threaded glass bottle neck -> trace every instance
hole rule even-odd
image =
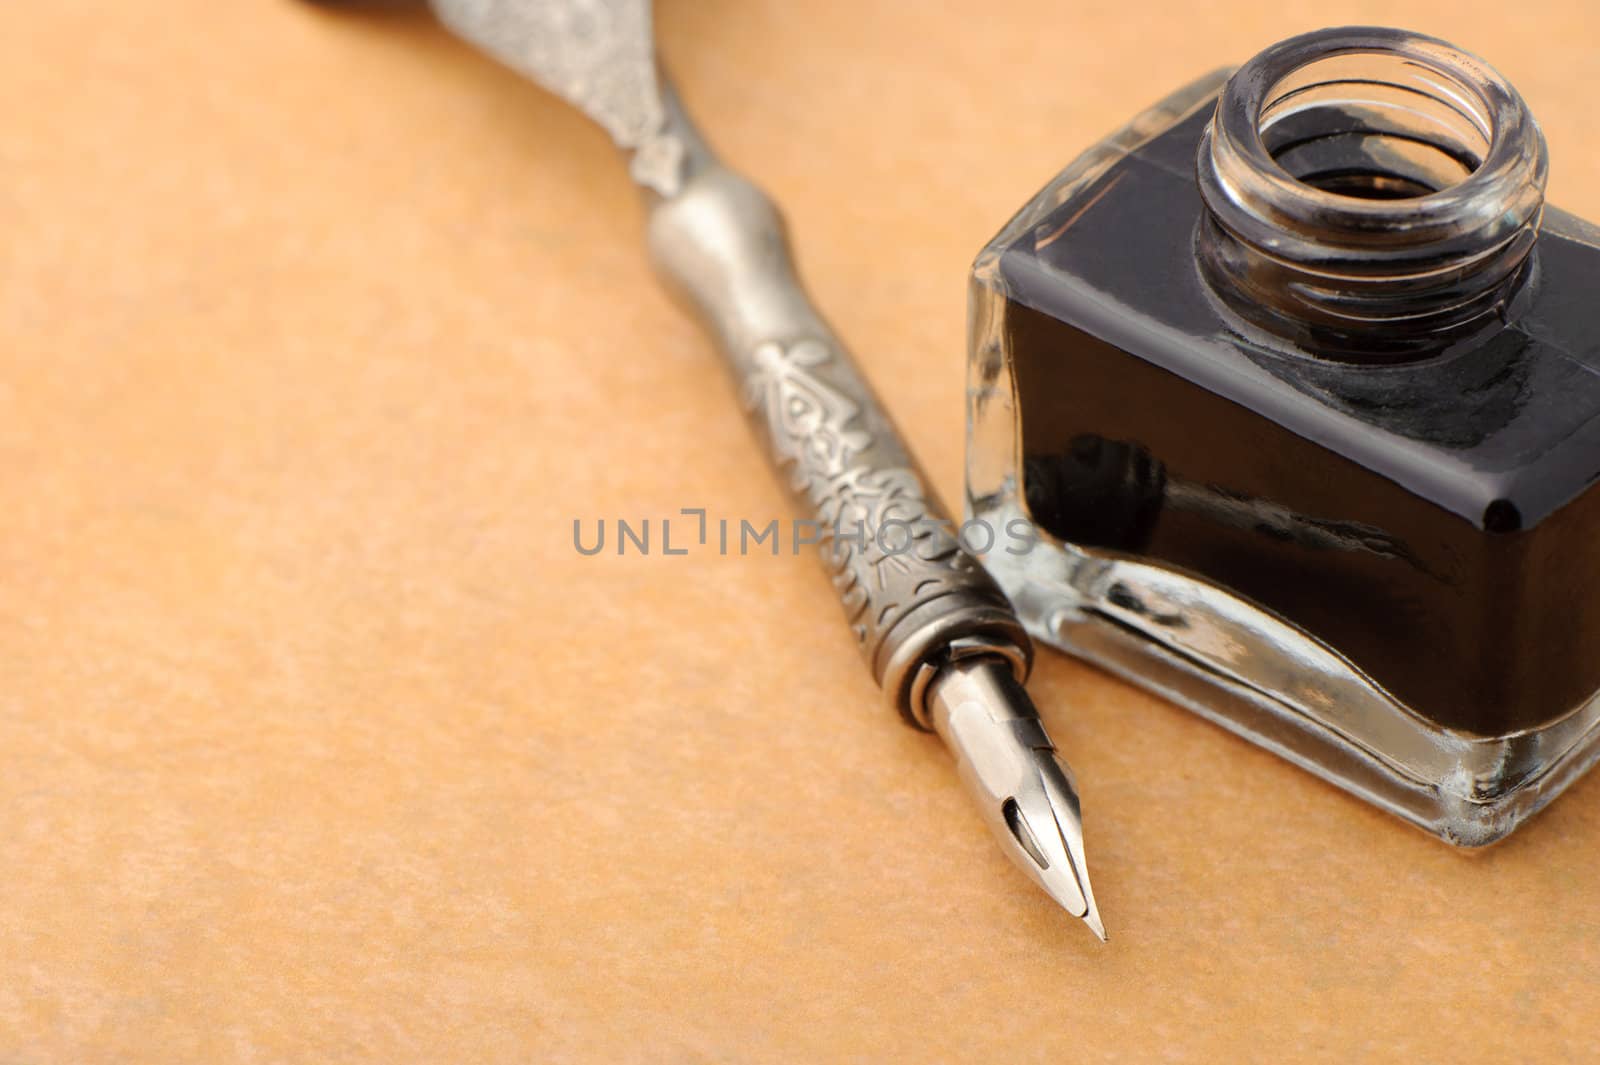
[[[1228,305],[1254,323],[1321,354],[1363,361],[1401,361],[1427,354],[1503,308],[1523,279],[1538,231],[1547,174],[1545,141],[1523,100],[1505,80],[1480,60],[1435,39],[1390,29],[1346,28],[1313,32],[1275,45],[1246,63],[1228,80],[1198,152],[1198,183],[1208,211],[1197,242],[1206,279]]]

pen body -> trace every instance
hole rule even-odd
[[[1019,680],[1026,677],[1032,647],[995,582],[962,546],[880,403],[807,297],[796,274],[780,214],[760,189],[716,160],[695,132],[668,89],[665,135],[677,159],[677,181],[650,193],[649,244],[663,278],[691,304],[716,340],[763,447],[817,531],[822,558],[862,654],[888,699],[910,722],[926,728],[919,690],[955,643],[986,645],[1010,661]]]

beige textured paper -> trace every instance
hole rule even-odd
[[[340,15],[287,1],[10,2],[0,13],[0,1062],[432,1061],[495,1062],[1578,1060],[1593,1046],[1600,951],[1600,778],[1590,778],[1494,853],[1460,855],[1174,708],[1052,654],[1032,687],[1080,776],[1096,887],[1113,941],[1103,948],[1005,865],[968,809],[938,745],[899,726],[879,707],[811,558],[580,557],[571,546],[572,519],[661,518],[689,505],[759,521],[788,514],[700,337],[651,283],[625,174],[597,129],[409,14]],[[1600,217],[1592,4],[1334,3],[801,3],[665,0],[664,52],[713,139],[787,206],[811,283],[949,498],[959,491],[965,266],[994,228],[1071,155],[1180,82],[1293,32],[1335,22],[1383,21],[1439,34],[1490,57],[1526,94],[1552,142],[1554,202]]]

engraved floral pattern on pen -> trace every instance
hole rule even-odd
[[[877,443],[872,433],[858,424],[862,406],[823,376],[834,363],[834,348],[825,341],[811,336],[787,345],[769,341],[754,348],[742,395],[748,410],[761,417],[791,488],[810,502],[822,527],[820,548],[859,644],[870,658],[894,623],[919,604],[962,589],[992,591],[989,580],[958,547],[955,537],[932,517],[919,476],[907,465],[878,465],[864,459]]]

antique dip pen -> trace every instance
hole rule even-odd
[[[1031,666],[1032,646],[1007,599],[954,534],[884,410],[798,283],[780,215],[763,191],[719,162],[696,131],[655,61],[649,0],[429,0],[440,20],[458,35],[574,105],[605,129],[625,155],[648,208],[648,245],[659,272],[696,309],[721,348],[745,405],[778,470],[820,531],[822,557],[868,667],[889,702],[910,725],[939,735],[954,754],[966,786],[1007,856],[1060,904],[1105,939],[1085,866],[1079,801],[1070,771],[1060,760],[1022,684]]]

